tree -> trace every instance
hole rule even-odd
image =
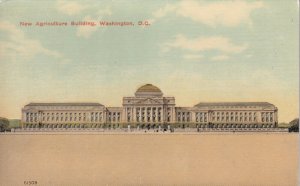
[[[9,120],[5,118],[0,117],[0,132],[3,132],[8,129],[9,124]]]
[[[293,120],[288,124],[290,124],[289,131],[290,132],[299,132],[299,118],[297,118]]]

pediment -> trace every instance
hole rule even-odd
[[[142,100],[136,102],[136,104],[150,104],[148,105],[155,104],[162,104],[160,101],[149,98]]]

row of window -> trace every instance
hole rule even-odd
[[[256,112],[212,112],[212,121],[233,121],[240,122],[244,121],[249,122],[253,122],[257,121]],[[42,121],[87,121],[86,114],[88,113],[42,113]],[[157,122],[155,121],[161,122],[161,112],[157,112],[158,116],[154,111],[151,116],[149,112],[145,117],[145,112],[140,112],[142,113],[137,112],[136,119],[137,122]],[[190,112],[177,112],[177,122],[189,122],[191,114]],[[108,122],[120,122],[121,118],[121,112],[108,112]],[[207,122],[208,118],[208,113],[204,112],[196,112],[196,122]],[[260,120],[263,122],[273,122],[273,112],[261,112],[262,119]],[[91,122],[101,122],[103,119],[102,112],[91,112]],[[26,122],[37,122],[37,113],[26,113]],[[171,113],[169,110],[167,113],[167,122],[170,122],[171,118]],[[128,113],[127,122],[132,121],[131,112]]]
[[[241,122],[245,121],[243,122],[253,122],[257,121],[257,119],[254,115],[253,117],[249,116],[250,117],[244,116],[239,117],[237,116],[229,116],[231,117],[227,116],[226,117],[222,116],[223,117],[217,116],[218,117],[213,116],[212,119],[212,121],[219,121],[228,122],[230,121]]]
[[[58,115],[63,116],[85,116],[89,114],[90,113],[86,113],[84,112],[85,113],[69,112],[62,113],[55,112],[57,113],[51,112],[46,112],[48,113],[43,112],[42,115],[43,116],[60,116]],[[102,112],[90,112],[91,116],[102,116]],[[37,116],[38,113],[34,112],[36,113],[32,113],[28,112],[27,111],[26,116]]]
[[[263,112],[261,113],[262,117],[266,117],[264,116],[269,117],[269,116],[272,117],[273,116],[273,112]]]
[[[44,117],[43,115],[42,120],[43,121],[51,121],[51,122],[55,121],[59,122],[74,121],[87,121],[86,117],[80,117],[80,116],[78,117],[74,116],[76,117],[69,116],[71,117]],[[100,115],[100,117],[94,116],[96,117],[91,117],[91,122],[102,122],[102,118],[103,119]],[[37,117],[26,117],[26,122],[37,122]]]
[[[273,113],[271,112],[262,112],[261,114],[261,118],[262,122],[273,122]]]
[[[152,121],[150,116],[148,117],[140,116],[142,117],[137,116],[136,119],[137,122],[161,122],[161,118],[159,115],[158,117],[152,116]],[[128,121],[129,123],[131,118],[129,117],[128,117]]]
[[[88,127],[84,124],[42,124],[40,127],[45,128],[85,128]],[[90,128],[111,128],[111,127],[113,128],[118,127],[116,128],[120,127],[120,124],[93,124],[95,125],[91,125]],[[25,127],[28,128],[39,128],[39,126],[38,124],[25,124]]]
[[[121,118],[121,113],[119,112],[109,112],[108,115],[108,122],[120,122]]]
[[[248,116],[246,115],[252,116],[250,115],[256,116],[256,112],[212,112],[212,115],[235,115],[235,116],[239,115],[243,115]]]
[[[158,113],[154,112],[150,113],[152,112],[144,112],[142,111],[141,113],[139,112],[136,113],[137,116],[145,116],[147,114],[149,117],[152,113],[152,116],[156,116],[156,114],[159,116],[161,116],[161,112],[159,111]],[[129,111],[128,115],[130,116],[131,114]]]
[[[257,106],[211,106],[213,107],[209,107],[212,108],[257,108]]]

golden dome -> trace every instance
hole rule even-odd
[[[163,93],[162,92],[159,88],[151,84],[146,84],[138,88],[136,92],[135,91],[135,96],[138,97],[162,97]]]
[[[147,84],[145,85],[144,85],[138,88],[136,92],[160,92],[161,94],[161,90],[157,87],[151,84]]]

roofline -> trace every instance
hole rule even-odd
[[[74,106],[105,106],[99,103],[93,102],[31,102],[31,103],[24,105],[27,106],[69,106],[67,105]],[[82,104],[84,105],[81,105]]]
[[[253,105],[260,105],[260,106],[264,105],[273,106],[275,107],[275,105],[268,102],[201,102],[195,105],[194,106],[194,107],[205,106],[229,106],[233,105],[237,104],[235,105],[245,104],[245,106],[249,106],[246,104]],[[200,105],[200,104],[204,104],[204,105]],[[205,105],[206,103],[208,105]]]

